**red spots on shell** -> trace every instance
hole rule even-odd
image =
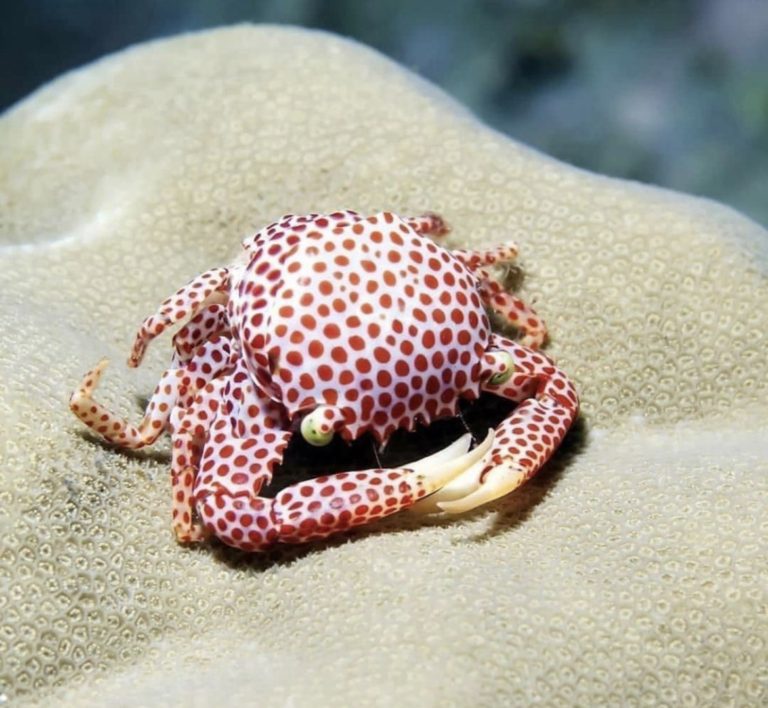
[[[347,353],[344,348],[340,346],[336,346],[331,349],[331,356],[334,362],[341,364],[347,363],[348,357]]]
[[[437,289],[439,284],[437,278],[429,273],[424,276],[424,285],[428,288],[433,289]]]
[[[379,369],[376,374],[376,381],[378,385],[382,388],[388,388],[392,383],[392,375],[385,369]]]
[[[403,378],[409,375],[410,371],[410,366],[407,361],[403,359],[398,359],[395,364],[395,371],[398,376]]]
[[[426,372],[429,368],[429,362],[427,358],[424,354],[419,353],[414,360],[414,365],[417,371]]]
[[[304,358],[300,352],[295,350],[287,352],[285,359],[291,365],[295,367],[299,367],[303,364]]]
[[[318,359],[322,357],[325,351],[325,347],[322,341],[315,339],[310,342],[308,347],[309,355],[313,358]]]

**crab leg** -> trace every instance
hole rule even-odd
[[[218,408],[220,397],[226,378],[222,376],[208,383],[196,394],[191,406],[179,412],[176,420],[171,421],[173,432],[173,446],[171,476],[172,498],[172,528],[178,541],[182,543],[189,543],[205,540],[205,530],[195,511],[194,504],[194,486],[202,452],[204,439],[210,427],[213,416]]]
[[[140,364],[147,346],[151,340],[158,336],[170,326],[188,316],[195,316],[205,304],[226,302],[229,285],[229,269],[223,267],[210,270],[203,273],[162,302],[158,310],[143,321],[136,336],[128,361],[129,367],[136,367]]]
[[[494,437],[490,431],[484,442],[468,453],[470,437],[465,436],[442,451],[399,469],[372,469],[328,475],[287,487],[274,498],[259,497],[260,489],[269,481],[291,436],[276,404],[264,397],[242,373],[240,366],[228,377],[200,459],[194,490],[196,510],[206,530],[227,544],[249,551],[261,551],[278,542],[300,543],[316,539],[393,514],[440,488],[489,453]],[[176,438],[185,436],[183,421]],[[191,513],[180,509],[182,515]]]
[[[506,353],[514,364],[514,371],[510,379],[502,383],[494,384],[492,378],[484,385],[485,389],[503,397],[524,401],[496,428],[493,448],[485,459],[471,467],[413,510],[421,512],[444,511],[452,513],[465,512],[509,493],[529,479],[543,466],[561,442],[578,413],[579,403],[574,387],[562,372],[543,354],[521,346],[511,340],[494,334],[491,338],[491,349]]]
[[[226,305],[222,304],[213,304],[203,308],[173,336],[172,342],[174,350],[174,364],[179,365],[187,362],[198,347],[215,335],[229,334],[230,326]]]
[[[544,344],[547,334],[546,325],[533,308],[522,300],[504,290],[500,284],[491,278],[479,281],[479,292],[486,305],[521,332],[520,342],[523,346],[533,349],[538,349]]]
[[[174,435],[173,443],[171,475],[172,501],[172,529],[178,541],[182,543],[191,543],[204,540],[205,534],[204,528],[194,511],[194,485],[201,452],[201,443],[189,434]]]
[[[449,232],[450,228],[441,216],[435,213],[429,212],[417,217],[406,217],[403,219],[407,225],[421,235],[437,237],[443,236]]]
[[[497,265],[513,262],[519,256],[519,248],[513,241],[508,243],[487,249],[479,250],[457,249],[452,250],[451,253],[461,261],[473,272],[483,271],[479,274],[486,277],[490,275],[483,269]]]
[[[195,391],[204,387],[206,383],[231,365],[232,351],[229,340],[222,338],[214,338],[202,345],[189,362],[178,368],[172,368],[165,371],[150,400],[142,420],[138,426],[129,423],[110,411],[101,404],[93,400],[92,395],[108,363],[108,359],[103,359],[85,375],[80,385],[70,397],[70,408],[80,419],[106,441],[128,448],[136,449],[153,444],[167,426],[178,405],[185,407],[193,401]]]
[[[478,279],[478,287],[480,295],[487,306],[519,331],[522,335],[520,341],[524,346],[534,349],[541,348],[546,338],[547,332],[546,325],[533,308],[522,300],[507,292],[492,275],[489,268],[514,261],[518,254],[517,244],[510,243],[490,249],[476,251],[470,250],[455,250],[451,253],[466,265]]]
[[[238,472],[217,470],[215,485],[199,485],[197,493],[198,511],[207,529],[225,543],[249,551],[261,551],[276,543],[302,543],[324,538],[332,534],[394,514],[440,488],[452,478],[487,454],[494,436],[490,432],[485,441],[469,453],[457,455],[457,451],[467,446],[468,440],[461,440],[435,455],[402,468],[392,469],[378,468],[323,476],[287,487],[274,498],[264,498],[248,492],[234,479]],[[276,465],[280,450],[276,450],[269,464]],[[231,446],[234,439],[227,437],[223,444]],[[212,453],[211,458],[219,455],[221,450]]]

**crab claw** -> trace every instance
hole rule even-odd
[[[406,465],[413,475],[412,486],[423,489],[427,495],[445,487],[449,483],[482,460],[491,449],[494,438],[494,431],[489,429],[485,439],[472,450],[467,451],[471,442],[471,434],[466,434],[447,447],[431,455]]]
[[[510,468],[506,466],[493,467],[485,476],[482,483],[472,492],[454,501],[435,501],[436,505],[440,510],[455,514],[462,513],[495,500],[509,493],[521,485],[527,479],[524,471]]]
[[[437,491],[453,478],[485,457],[491,449],[494,437],[491,430],[484,441],[469,452],[471,437],[466,435],[440,451],[397,469],[373,469],[327,475],[286,487],[274,498],[254,496],[252,490],[261,484],[249,476],[258,465],[248,465],[244,454],[244,466],[241,470],[225,464],[215,475],[198,475],[195,494],[198,512],[206,529],[227,544],[251,551],[264,550],[276,542],[299,543],[323,538],[340,531],[385,517],[411,506],[415,500]],[[227,420],[221,419],[213,424],[222,435],[210,436],[202,456],[203,463],[221,458],[219,444],[231,447],[239,440],[226,434]],[[274,466],[281,457],[289,433],[285,433],[280,446],[259,458],[269,466]],[[266,441],[266,436],[254,444],[249,449],[254,449]],[[237,456],[229,455],[228,460],[235,461]]]
[[[503,397],[522,402],[496,429],[494,443],[488,454],[481,460],[468,467],[434,494],[412,506],[411,510],[420,513],[431,513],[443,511],[454,514],[466,512],[504,496],[511,492],[533,476],[546,462],[562,441],[578,412],[578,399],[573,385],[558,368],[544,355],[497,335],[493,335],[491,341],[492,350],[487,357],[485,389]]]

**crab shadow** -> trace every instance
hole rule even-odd
[[[209,547],[217,560],[229,566],[257,570],[284,565],[369,536],[427,527],[448,528],[457,526],[458,520],[480,518],[492,511],[496,512],[489,528],[477,534],[469,535],[458,543],[479,543],[509,531],[522,524],[554,488],[572,462],[586,446],[588,438],[586,423],[580,415],[575,421],[562,444],[542,470],[520,490],[494,503],[460,515],[445,514],[422,516],[405,511],[367,525],[351,529],[318,542],[302,545],[279,545],[267,552],[256,554],[240,551],[213,540]],[[489,428],[495,428],[517,405],[489,394],[484,394],[478,401],[464,404],[458,417],[433,423],[427,428],[412,432],[398,431],[381,451],[371,436],[364,436],[349,444],[337,439],[325,448],[316,448],[309,445],[298,435],[293,438],[286,451],[282,467],[277,472],[271,484],[263,490],[264,496],[272,497],[286,487],[324,474],[377,467],[397,467],[440,450],[468,431],[477,442],[484,438]]]

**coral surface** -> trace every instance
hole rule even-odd
[[[331,35],[287,28],[242,26],[143,45],[64,76],[0,118],[0,530],[0,692],[23,701],[76,705],[211,705],[221,698],[260,705],[640,704],[757,704],[767,699],[765,496],[768,490],[767,232],[718,204],[578,171],[492,132],[435,89],[373,52]],[[167,443],[147,453],[118,453],[89,437],[67,409],[67,397],[85,370],[102,356],[124,361],[137,323],[181,282],[234,256],[243,235],[281,214],[342,209],[442,212],[453,226],[449,245],[478,247],[512,238],[522,247],[522,292],[550,325],[550,353],[578,384],[584,417],[563,452],[518,494],[458,520],[428,522],[401,516],[341,540],[257,560],[215,547],[180,548],[171,537]],[[156,343],[139,373],[115,364],[101,390],[102,399],[121,414],[136,419],[168,357],[168,341]]]

